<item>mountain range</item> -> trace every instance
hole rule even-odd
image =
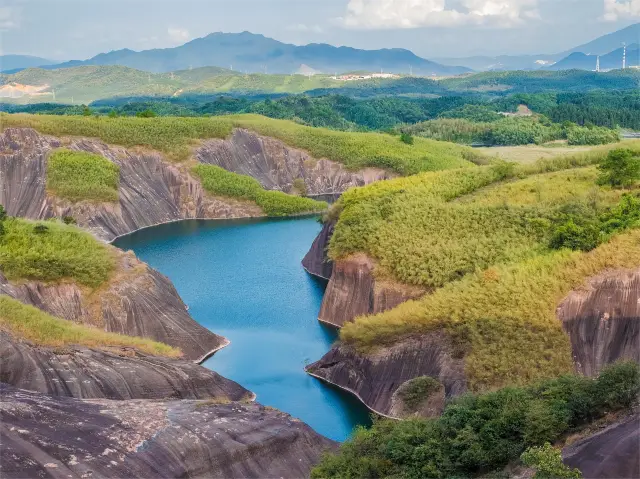
[[[547,68],[558,69],[551,66],[562,62],[574,53],[581,53],[585,55],[604,55],[611,53],[620,48],[623,42],[628,45],[640,43],[640,23],[636,23],[620,30],[604,35],[584,44],[577,46],[566,51],[553,54],[485,56],[476,56],[461,58],[437,58],[433,60],[446,65],[463,65],[476,71],[519,70],[533,70]],[[595,69],[595,56],[592,62],[582,62],[589,67],[574,66],[576,68]],[[564,62],[564,65],[572,64],[579,65],[571,59],[571,61]]]
[[[470,68],[455,66],[446,66],[422,58],[405,49],[362,50],[349,47],[337,47],[326,44],[311,44],[300,46],[284,43],[261,35],[248,32],[236,33],[222,33],[218,32],[191,41],[179,47],[147,50],[138,52],[127,49],[118,50],[100,54],[87,60],[75,60],[45,67],[51,69],[90,65],[119,65],[156,73],[160,73],[209,66],[217,66],[248,73],[280,73],[285,74],[315,72],[329,73],[355,71],[381,71],[395,73],[408,73],[411,69],[414,74],[424,76],[441,75],[453,75],[470,72]]]
[[[555,63],[544,68],[555,71],[572,69],[595,70],[598,57],[600,58],[600,70],[607,70],[618,69],[622,67],[624,51],[622,47],[603,55],[593,54],[587,54],[580,52],[575,52]],[[640,66],[640,46],[636,43],[628,46],[626,50],[626,67],[632,67]]]
[[[33,67],[40,67],[53,64],[56,62],[39,57],[26,55],[20,55],[9,54],[5,55],[0,55],[0,72],[12,72],[16,70]]]

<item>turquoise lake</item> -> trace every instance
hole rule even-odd
[[[224,220],[208,221],[192,220],[157,226],[118,239],[114,244],[120,248],[134,251],[139,258],[171,279],[195,320],[212,331],[229,339],[232,343],[202,364],[254,391],[260,403],[277,408],[304,421],[318,432],[334,440],[343,441],[357,424],[370,425],[369,411],[352,395],[321,382],[305,373],[304,366],[322,357],[337,338],[337,330],[317,322],[317,318],[325,287],[325,283],[307,274],[300,263],[322,226],[313,218],[280,220]]]

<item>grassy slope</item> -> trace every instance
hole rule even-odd
[[[36,308],[22,303],[6,296],[0,296],[0,329],[8,330],[12,335],[26,340],[36,345],[58,347],[77,345],[96,348],[115,347],[131,347],[150,354],[177,357],[181,356],[180,350],[148,339],[127,336],[111,333],[81,325],[65,320],[51,316]]]
[[[3,274],[10,280],[29,280],[54,281],[71,280],[86,286],[95,287],[106,281],[114,268],[114,259],[109,247],[78,228],[55,222],[36,222],[11,218],[4,221],[5,232],[0,243],[0,262]],[[47,230],[41,233],[34,232],[37,225],[45,226]]]
[[[228,137],[234,127],[244,127],[264,135],[278,138],[290,146],[304,149],[317,158],[326,158],[345,164],[348,168],[355,169],[370,166],[385,168],[403,174],[471,166],[465,158],[472,158],[476,156],[470,148],[418,138],[413,146],[401,143],[396,136],[374,133],[339,132],[321,128],[306,127],[289,121],[271,119],[257,115],[243,115],[202,118],[187,118],[165,117],[148,119],[142,118],[104,118],[18,114],[12,115],[0,114],[1,127],[31,127],[44,133],[59,136],[71,135],[76,136],[96,137],[108,143],[126,146],[143,145],[159,150],[175,159],[182,160],[190,156],[190,147],[199,139]]]
[[[100,155],[62,149],[56,151],[48,158],[47,169],[47,190],[56,196],[74,201],[86,200],[100,202],[118,202],[119,167]]]
[[[279,191],[270,191],[264,190],[258,181],[251,177],[230,172],[214,165],[197,164],[191,171],[200,179],[205,190],[215,195],[227,196],[251,200],[261,207],[268,216],[285,216],[306,213],[320,212],[326,210],[328,203],[287,194]]]
[[[496,184],[504,171],[500,166],[423,174],[376,184],[347,192],[338,203],[337,210],[342,209],[329,249],[330,257],[337,259],[363,251],[378,261],[377,275],[428,288],[435,291],[420,300],[406,303],[393,310],[374,316],[360,318],[341,329],[341,339],[365,350],[394,342],[405,335],[425,332],[436,328],[448,331],[457,349],[466,353],[466,369],[472,389],[480,390],[513,383],[522,383],[567,372],[573,368],[568,340],[555,316],[556,305],[569,291],[583,284],[585,280],[607,268],[639,266],[640,262],[640,232],[636,230],[619,236],[589,253],[549,251],[546,234],[540,231],[538,220],[560,206],[579,201],[605,206],[616,203],[621,193],[595,186],[596,170],[592,167],[565,170],[561,168],[592,164],[599,156],[591,154],[576,158],[565,158],[516,167],[508,181]]]

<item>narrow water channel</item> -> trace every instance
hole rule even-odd
[[[273,220],[186,221],[149,228],[118,239],[114,245],[126,250],[133,250],[138,257],[170,278],[187,305],[194,319],[214,332],[228,338],[232,343],[203,364],[255,392],[260,403],[277,408],[304,421],[320,433],[335,440],[344,440],[356,425],[370,423],[368,410],[350,394],[329,386],[306,374],[303,369],[306,364],[320,358],[337,338],[337,331],[318,322],[317,317],[325,285],[305,272],[300,262],[321,228],[314,218]]]

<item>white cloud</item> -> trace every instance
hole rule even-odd
[[[509,28],[531,20],[539,19],[539,14],[537,8],[538,0],[458,0],[458,7],[451,7],[446,0],[349,0],[346,15],[338,19],[340,23],[349,28],[378,29],[401,28],[415,28],[429,26],[448,27],[462,25],[477,25],[490,24],[495,27]]]
[[[317,33],[323,33],[323,28],[318,25],[308,25],[300,23],[298,24],[290,25],[286,27],[287,30],[292,31],[298,32]]]
[[[19,28],[19,10],[15,7],[0,7],[0,31],[4,31]]]
[[[180,28],[169,27],[167,31],[169,36],[170,40],[175,43],[184,43],[190,40],[191,38],[188,30]]]
[[[616,21],[620,18],[629,17],[640,17],[640,0],[604,0],[604,13],[602,19],[606,21]]]

